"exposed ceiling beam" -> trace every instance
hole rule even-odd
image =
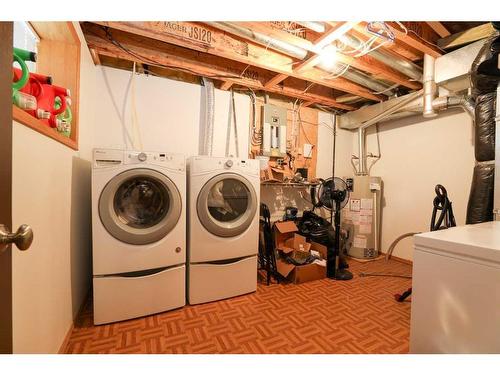
[[[284,80],[289,76],[285,74],[278,74],[265,83],[265,88],[270,88],[276,85]]]
[[[438,48],[434,46],[429,42],[421,38],[417,35],[408,30],[403,30],[402,27],[395,22],[385,22],[391,29],[397,38],[403,42],[416,49],[435,58],[441,57],[443,53]]]
[[[303,61],[295,64],[293,70],[296,72],[301,72],[307,70],[316,64],[320,58],[317,54],[322,50],[315,43],[329,40],[330,43],[337,39],[346,32],[354,28],[358,29],[358,22],[347,22],[327,23],[331,28],[325,32],[325,35],[319,37],[314,43],[279,30],[275,30],[270,27],[254,22],[241,22],[237,25],[257,30],[262,33],[287,42],[295,46],[303,48],[312,53]],[[386,80],[401,85],[410,89],[421,89],[421,84],[411,80],[403,74],[393,69],[373,58],[367,55],[355,58],[351,56],[338,52],[337,55],[340,62],[374,75],[378,78]],[[284,74],[278,74],[265,86],[268,87],[278,84],[288,76]],[[360,26],[359,29],[364,29]]]
[[[442,38],[449,36],[451,34],[441,22],[437,21],[427,21],[426,23]]]
[[[308,107],[316,103],[317,102],[311,101],[307,101],[309,102],[306,102],[302,104],[301,103],[301,107]]]
[[[346,22],[342,21],[343,22],[338,22],[330,27],[330,29],[325,31],[325,33],[320,36],[316,41],[315,39],[314,45],[316,49],[321,49],[336,40],[349,31],[357,24],[357,22],[349,21]]]
[[[220,87],[221,90],[229,90],[233,84],[233,82],[227,81],[223,81],[222,85]]]
[[[286,31],[272,27],[270,23],[266,22],[234,22],[234,24],[254,30],[273,38],[289,43],[293,45],[304,49],[311,52],[317,52],[313,44],[310,40],[294,35]]]
[[[423,56],[422,52],[421,52],[397,39],[396,38],[393,42],[385,44],[379,48],[384,51],[395,55],[395,57],[408,59],[406,60],[411,61],[421,60]],[[357,37],[364,41],[366,41],[374,36],[367,29],[368,22],[361,22],[355,26],[354,26],[352,34]],[[384,42],[384,39],[380,38],[380,40],[376,40],[373,46],[374,47]]]
[[[93,61],[95,66],[101,65],[101,61],[100,60],[99,55],[96,50],[92,49],[90,49],[90,51],[91,57]]]
[[[450,35],[437,41],[438,46],[444,49],[447,49],[461,46],[465,44],[471,43],[476,41],[482,39],[489,37],[495,33],[495,29],[493,27],[490,22],[489,22],[482,25],[475,27],[469,29],[461,32]]]
[[[335,79],[327,79],[326,74],[318,68],[299,73],[293,71],[292,67],[295,60],[290,57],[253,43],[248,43],[212,27],[199,23],[185,22],[98,22],[96,23],[165,42],[222,57],[277,73],[284,74],[373,100],[378,101],[384,100],[384,96],[372,94],[369,89],[340,77]]]
[[[263,85],[262,80],[268,80],[267,76],[259,77],[241,77],[233,73],[234,68],[223,58],[217,57],[150,39],[146,40],[140,36],[118,31],[113,33],[113,41],[109,41],[109,37],[103,29],[95,25],[85,24],[82,28],[89,46],[103,56],[108,56],[165,68],[178,69],[210,78],[220,79],[231,83],[249,87],[255,90],[265,90],[275,93],[307,101],[311,101],[328,106],[346,110],[356,109],[351,105],[337,103],[333,97],[311,92],[306,92],[302,89],[285,86],[277,86],[267,89]],[[236,65],[237,70],[243,69],[244,65],[240,63]]]

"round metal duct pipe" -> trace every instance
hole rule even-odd
[[[304,49],[276,39],[259,32],[228,22],[207,22],[207,24],[227,32],[255,42],[270,48],[302,60],[307,56],[307,51]]]
[[[351,81],[359,84],[372,90],[376,93],[382,93],[388,96],[393,96],[395,91],[390,90],[388,85],[386,85],[375,80],[363,73],[353,69],[349,69],[341,76],[344,78]],[[321,64],[319,67],[321,68]]]
[[[267,47],[302,60],[307,56],[308,51],[304,49],[268,36],[262,33],[254,31],[248,28],[244,27],[228,22],[207,22],[207,24],[227,32],[252,41]],[[387,90],[389,86],[379,82],[367,75],[353,69],[349,69],[341,75],[344,78],[360,85],[368,88],[377,92],[384,92],[385,95],[391,96],[395,93],[391,90]],[[329,68],[319,65],[320,68],[330,73],[334,74],[339,73],[340,67]]]
[[[433,100],[437,97],[437,88],[436,84],[434,80],[435,64],[435,58],[429,55],[425,54],[424,57],[423,89],[424,90],[423,101],[423,117],[429,118],[437,116],[437,113],[435,109],[433,104]]]
[[[372,57],[394,69],[418,81],[422,81],[422,72],[421,68],[414,64],[410,62],[403,59],[397,57],[391,54],[383,52],[379,50],[375,50],[366,54]],[[354,49],[360,49],[363,43],[356,37],[346,34],[345,34],[339,38],[340,41]]]
[[[325,30],[325,26],[324,24],[320,22],[310,21],[296,21],[294,22],[302,26],[318,33],[323,33]]]

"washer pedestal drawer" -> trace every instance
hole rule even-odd
[[[196,304],[219,300],[248,293],[255,292],[257,287],[257,256],[253,256],[230,263],[224,264],[204,263],[206,264],[190,264],[188,270],[188,302],[191,304]]]
[[[185,306],[185,264],[164,270],[150,275],[140,276],[106,276],[93,278],[94,320],[95,325],[125,320],[161,312]]]

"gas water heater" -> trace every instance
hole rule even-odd
[[[380,245],[380,224],[382,181],[380,177],[360,175],[345,178],[350,192],[349,201],[342,211],[342,227],[350,232],[347,249],[348,255],[356,258],[367,259],[378,258]]]

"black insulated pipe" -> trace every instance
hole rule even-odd
[[[490,221],[494,219],[493,210],[494,206],[495,140],[496,92],[497,86],[500,81],[500,70],[498,66],[498,56],[500,52],[500,36],[494,36],[487,41],[472,64],[471,71],[472,94],[475,100],[475,156],[476,160],[467,209],[466,224],[473,224]]]

